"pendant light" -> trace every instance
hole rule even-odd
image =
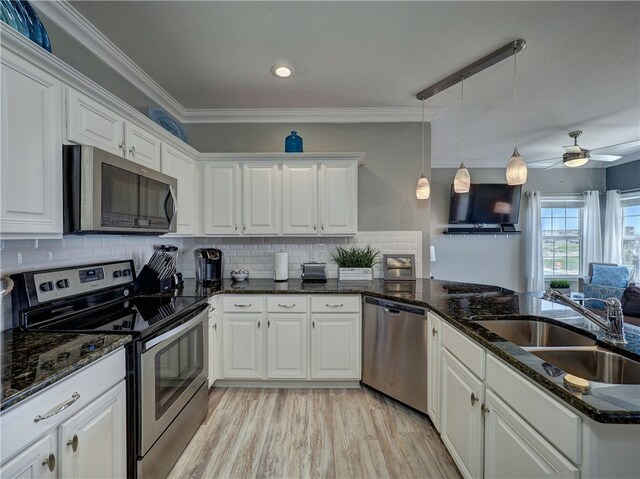
[[[527,166],[517,148],[517,59],[517,52],[514,48],[514,74],[513,78],[514,82],[513,91],[513,111],[514,133],[514,150],[507,167],[506,172],[507,185],[521,185],[525,183],[527,179]]]
[[[461,164],[455,175],[453,185],[455,193],[469,193],[471,181],[469,171],[465,166],[463,161],[464,159],[464,76],[462,76],[461,81]]]
[[[424,118],[424,98],[421,101],[422,108],[422,122],[421,126],[422,130],[422,139],[421,143],[422,151],[422,166],[421,175],[417,183],[416,190],[416,199],[428,199],[430,195],[430,185],[428,180],[424,174],[424,164],[425,158],[424,147],[425,149],[424,132],[425,125]]]

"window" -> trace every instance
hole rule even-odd
[[[544,277],[578,277],[581,273],[581,252],[582,240],[581,236],[583,203],[581,198],[571,199],[564,198],[560,199],[543,198],[541,211],[542,229]]]
[[[633,195],[626,195],[621,199],[623,227],[622,230],[622,264],[631,265],[635,265],[637,270],[640,266],[640,195],[636,193]],[[638,273],[636,270],[636,277],[638,277]]]

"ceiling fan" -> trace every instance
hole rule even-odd
[[[573,145],[564,146],[565,153],[560,157],[550,158],[528,162],[526,163],[539,163],[560,160],[545,169],[550,169],[558,166],[575,167],[584,166],[589,160],[605,162],[611,162],[617,160],[623,156],[618,155],[592,154],[598,151],[628,146],[637,148],[639,142],[635,141],[602,147],[592,150],[588,150],[581,147],[577,142],[577,138],[582,135],[582,131],[578,130],[567,133],[574,141]]]

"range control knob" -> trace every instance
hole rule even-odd
[[[113,276],[114,278],[118,278],[122,277],[123,273],[123,271],[121,270],[117,270],[113,272]]]
[[[69,283],[68,279],[61,279],[56,282],[56,287],[62,289],[68,288],[69,287]]]
[[[123,272],[123,276],[127,277],[131,275],[131,270],[128,268],[121,271]]]
[[[52,291],[54,289],[54,285],[53,282],[49,281],[40,284],[39,287],[41,291],[46,292]]]

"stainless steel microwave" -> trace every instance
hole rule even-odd
[[[176,198],[177,180],[164,174],[94,147],[74,145],[63,145],[64,211],[64,233],[162,234],[176,232],[177,208]]]

